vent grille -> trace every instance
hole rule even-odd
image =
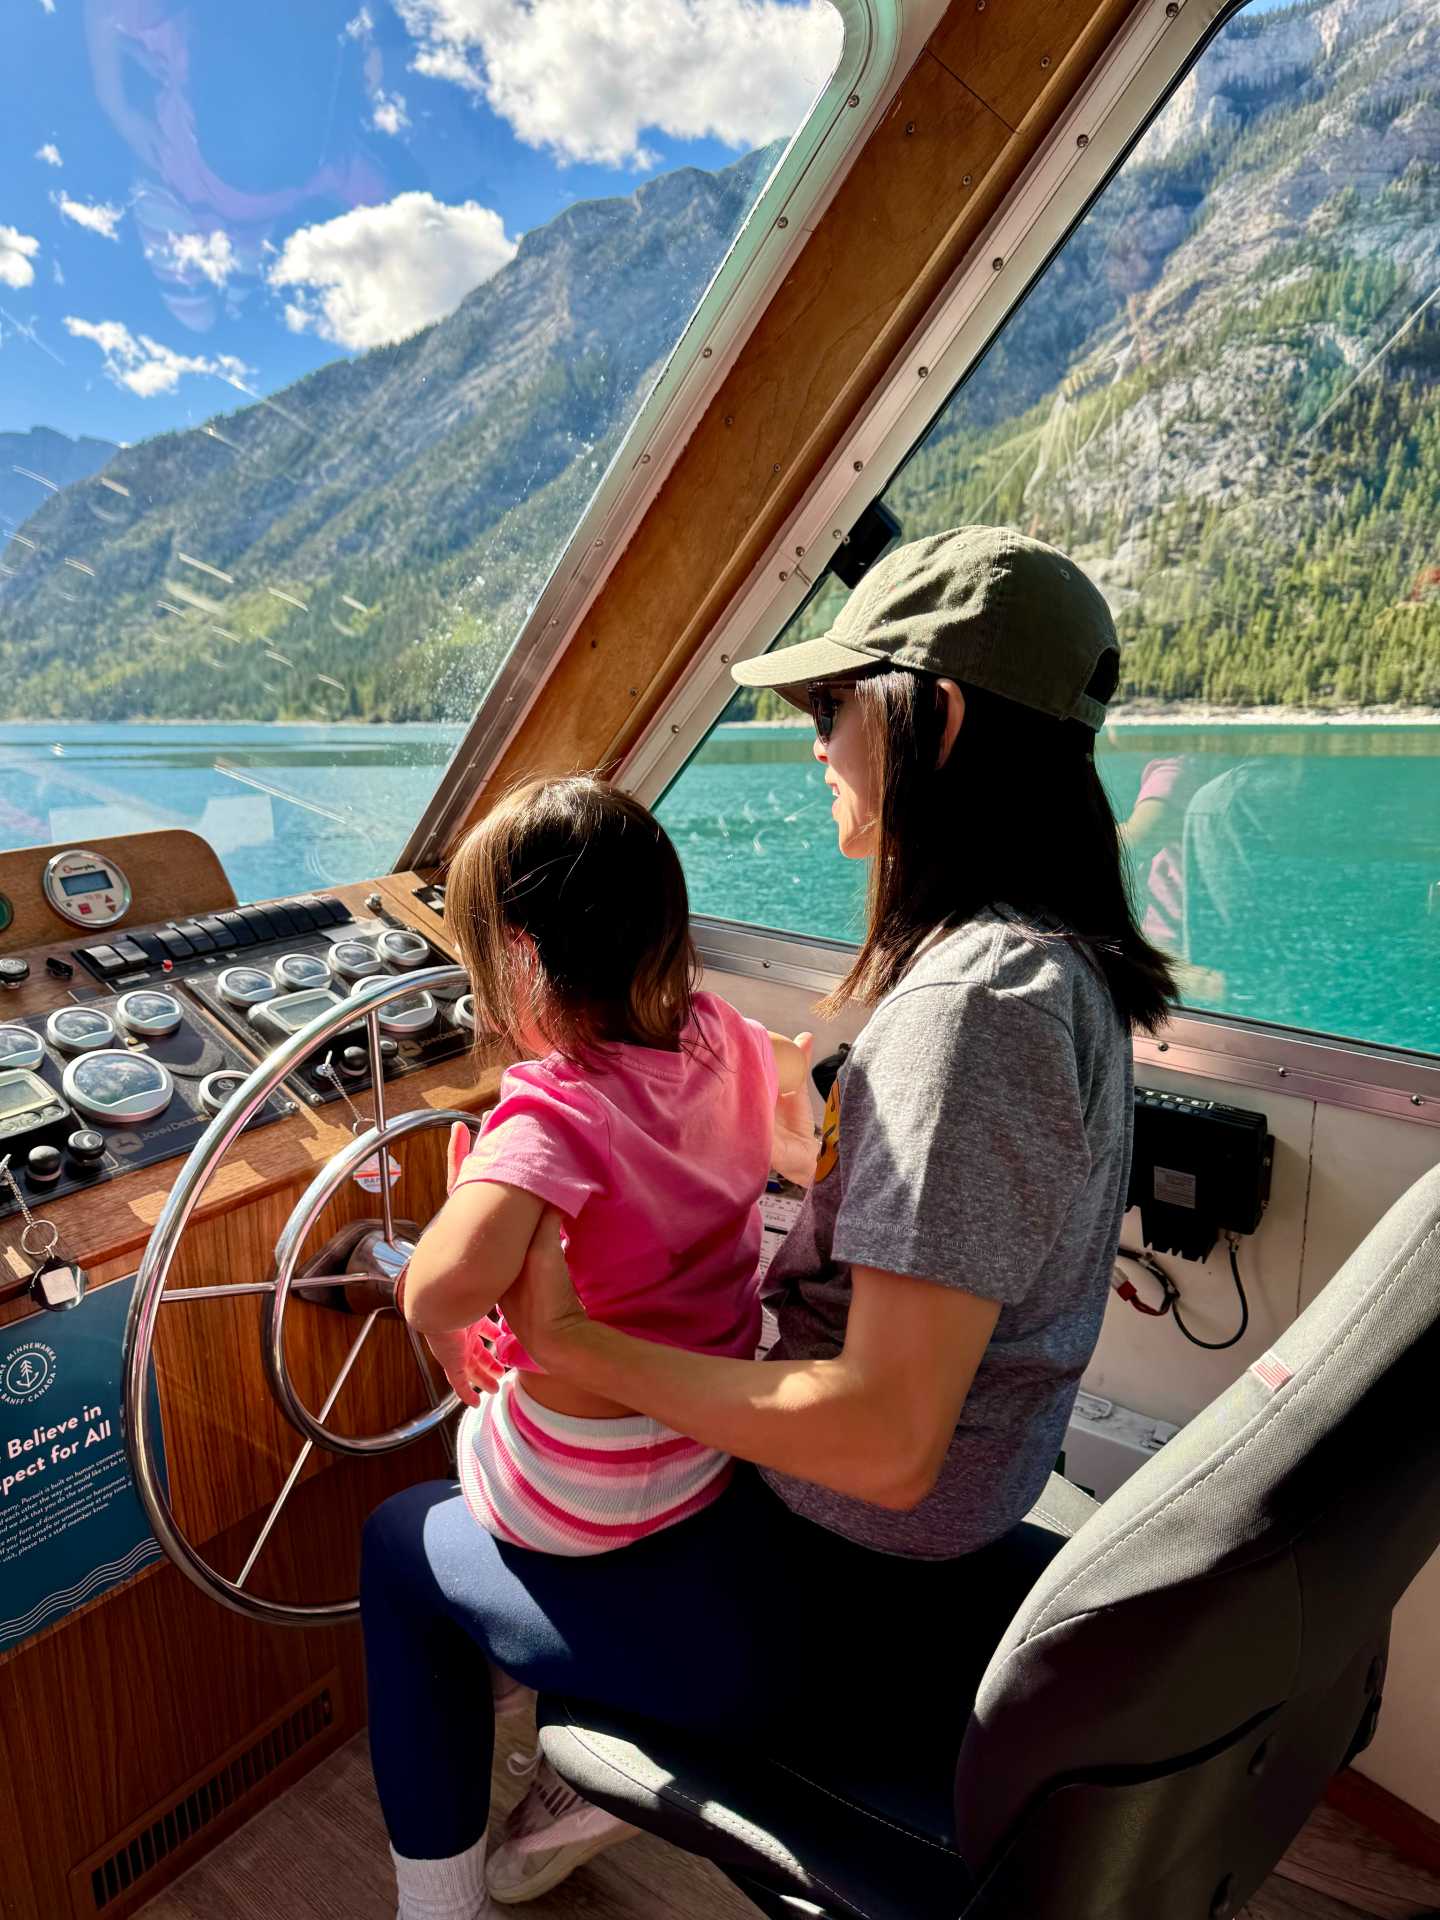
[[[182,1794],[142,1829],[91,1870],[90,1880],[94,1909],[101,1912],[206,1827],[248,1796],[273,1772],[328,1729],[334,1717],[331,1693],[327,1687],[292,1711],[247,1748],[221,1766],[212,1776]]]

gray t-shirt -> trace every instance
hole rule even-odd
[[[851,1298],[851,1263],[927,1279],[1003,1303],[935,1487],[915,1510],[895,1512],[767,1470],[767,1481],[795,1511],[870,1548],[916,1558],[950,1558],[978,1549],[1003,1534],[1027,1512],[1056,1462],[1081,1375],[1098,1339],[1123,1212],[1132,1138],[1132,1069],[1130,1043],[1102,977],[1068,942],[1030,938],[1015,917],[993,911],[968,922],[924,949],[900,984],[880,1002],[841,1070],[827,1109],[815,1184],[767,1276],[766,1295],[780,1332],[769,1359],[832,1358],[842,1347]]]

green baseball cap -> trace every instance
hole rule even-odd
[[[1097,731],[1105,722],[1105,703],[1087,691],[1104,654],[1119,649],[1112,618],[1103,595],[1077,564],[1055,548],[1011,529],[972,525],[923,538],[894,549],[876,562],[852,593],[828,634],[734,664],[731,675],[740,685],[772,687],[798,707],[806,704],[804,685],[890,665],[970,683],[1060,719],[1074,719]]]

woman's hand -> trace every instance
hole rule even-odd
[[[431,1352],[441,1367],[452,1390],[468,1408],[478,1405],[480,1393],[494,1392],[504,1372],[484,1342],[498,1338],[502,1330],[492,1317],[486,1316],[470,1327],[451,1332],[424,1336]]]
[[[566,1343],[575,1330],[588,1324],[586,1313],[573,1286],[560,1237],[562,1214],[551,1206],[542,1213],[517,1278],[500,1302],[507,1326],[529,1354],[545,1370],[563,1374]]]

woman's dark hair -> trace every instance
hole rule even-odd
[[[866,938],[850,972],[822,1010],[831,1014],[854,998],[872,1004],[897,983],[928,936],[995,907],[1011,909],[1038,939],[1062,939],[1079,950],[1104,978],[1122,1019],[1130,1029],[1152,1030],[1162,1021],[1177,989],[1167,959],[1139,931],[1129,896],[1126,865],[1114,816],[1093,761],[1094,734],[1079,721],[1057,719],[966,683],[964,723],[943,766],[939,764],[947,710],[940,683],[928,674],[888,669],[859,678],[854,687],[877,773],[879,845],[870,873]],[[1105,655],[1090,690],[1103,700],[1113,691],[1119,660]]]
[[[663,828],[642,805],[598,777],[576,776],[533,780],[509,792],[465,838],[447,873],[445,914],[469,973],[474,994],[477,1035],[498,1036],[515,1051],[526,1050],[520,1027],[528,1020],[553,1049],[582,1061],[609,1044],[632,1043],[673,1050],[690,1020],[698,965],[689,932],[687,889],[679,860]]]

